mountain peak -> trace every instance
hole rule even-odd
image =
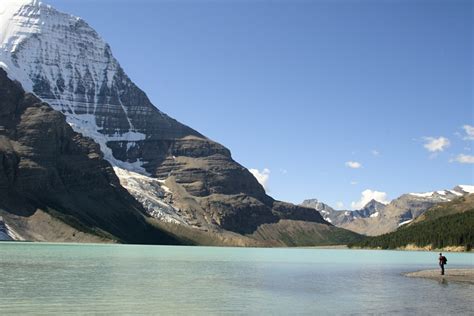
[[[117,159],[110,147],[111,141],[118,141],[129,150],[135,146],[136,142],[145,140],[148,136],[141,131],[132,113],[141,112],[145,115],[163,117],[165,121],[170,121],[152,105],[144,93],[137,88],[126,75],[118,62],[113,56],[109,45],[84,20],[69,14],[60,12],[52,7],[35,0],[3,1],[0,10],[0,67],[6,70],[10,78],[19,81],[27,92],[32,92],[55,109],[65,114],[67,121],[75,131],[93,139],[99,144],[105,158],[115,166],[145,174],[149,174],[143,167],[143,162],[136,156],[128,162],[126,158]],[[166,126],[174,126],[171,122],[154,122]],[[144,110],[138,107],[143,104]]]
[[[17,8],[23,6],[39,6],[44,5],[41,1],[37,0],[2,0],[4,1],[0,2],[0,11],[1,9],[3,14],[3,9],[7,8],[11,8],[15,7]]]
[[[374,199],[370,200],[362,209],[364,209],[380,206],[385,206],[386,204],[381,202]]]
[[[73,28],[81,21],[85,24],[80,18],[64,13],[59,12],[51,6],[43,3],[37,0],[7,0],[0,2],[0,66],[6,70],[10,78],[21,82],[24,89],[28,92],[34,92],[34,83],[28,68],[24,69],[18,66],[24,62],[30,62],[32,67],[42,61],[44,50],[39,50],[39,46],[44,45],[50,45],[53,47],[59,47],[58,43],[65,42],[64,34],[64,30],[68,28]],[[36,49],[36,52],[31,52],[30,49]],[[39,72],[44,70],[41,66]],[[91,29],[92,33],[96,32]]]

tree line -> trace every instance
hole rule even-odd
[[[444,216],[436,219],[419,222],[411,225],[403,226],[394,232],[374,237],[367,237],[360,241],[352,243],[347,246],[351,247],[393,249],[406,246],[409,244],[413,244],[419,247],[425,247],[430,245],[434,248],[441,248],[449,246],[463,246],[467,251],[471,250],[474,244],[474,209],[466,212]]]

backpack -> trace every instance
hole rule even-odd
[[[442,260],[443,264],[447,264],[447,260],[448,261],[446,257],[444,256],[443,255]]]

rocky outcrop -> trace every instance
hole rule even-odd
[[[104,160],[97,144],[75,132],[66,122],[65,117],[31,94],[25,94],[20,85],[10,80],[4,70],[0,69],[0,212],[5,222],[26,239],[56,241],[72,241],[95,240],[135,243],[179,243],[176,239],[149,224],[142,207],[120,184],[110,164]],[[34,220],[37,228],[29,226]],[[67,231],[61,227],[72,227]]]

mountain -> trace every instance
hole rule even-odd
[[[321,202],[314,203],[315,200],[307,200],[302,203],[302,206],[311,207],[319,211],[326,220],[339,227],[347,229],[365,235],[374,236],[383,234],[394,231],[399,227],[409,223],[422,214],[435,204],[452,201],[452,200],[474,192],[474,186],[466,185],[459,185],[452,189],[421,193],[412,193],[404,194],[385,205],[374,200],[370,201],[363,209],[352,211],[347,210],[341,211],[337,211]]]
[[[250,236],[263,224],[279,224],[279,230],[291,229],[291,221],[300,221],[331,226],[318,213],[312,209],[277,201],[267,195],[264,189],[247,169],[232,159],[230,150],[175,120],[159,110],[152,104],[144,92],[131,81],[113,55],[110,47],[84,20],[61,12],[36,0],[10,0],[0,2],[0,67],[6,70],[9,77],[20,82],[26,91],[32,93],[62,114],[74,131],[93,140],[99,147],[101,154],[113,167],[113,172],[121,184],[142,206],[154,226],[186,239],[188,243],[211,244],[251,245],[263,242]]]
[[[362,209],[358,210],[351,211],[347,210],[336,210],[331,207],[330,206],[318,201],[317,199],[309,199],[304,201],[301,205],[306,207],[313,208],[319,211],[325,220],[337,226],[342,226],[361,218],[366,218],[377,217],[384,209],[386,205],[373,199],[366,204]]]
[[[364,240],[350,244],[351,247],[360,247],[390,249],[401,248],[448,249],[456,249],[471,250],[474,244],[474,194],[470,194],[455,199],[449,202],[439,203],[429,209],[410,223],[399,228],[393,232],[379,236],[373,237],[366,237]]]
[[[0,239],[10,239],[50,241],[99,242],[151,243],[180,244],[179,240],[150,224],[143,208],[120,184],[110,164],[103,159],[97,144],[75,132],[66,122],[65,117],[31,94],[25,94],[20,85],[10,80],[4,70],[0,70]]]

